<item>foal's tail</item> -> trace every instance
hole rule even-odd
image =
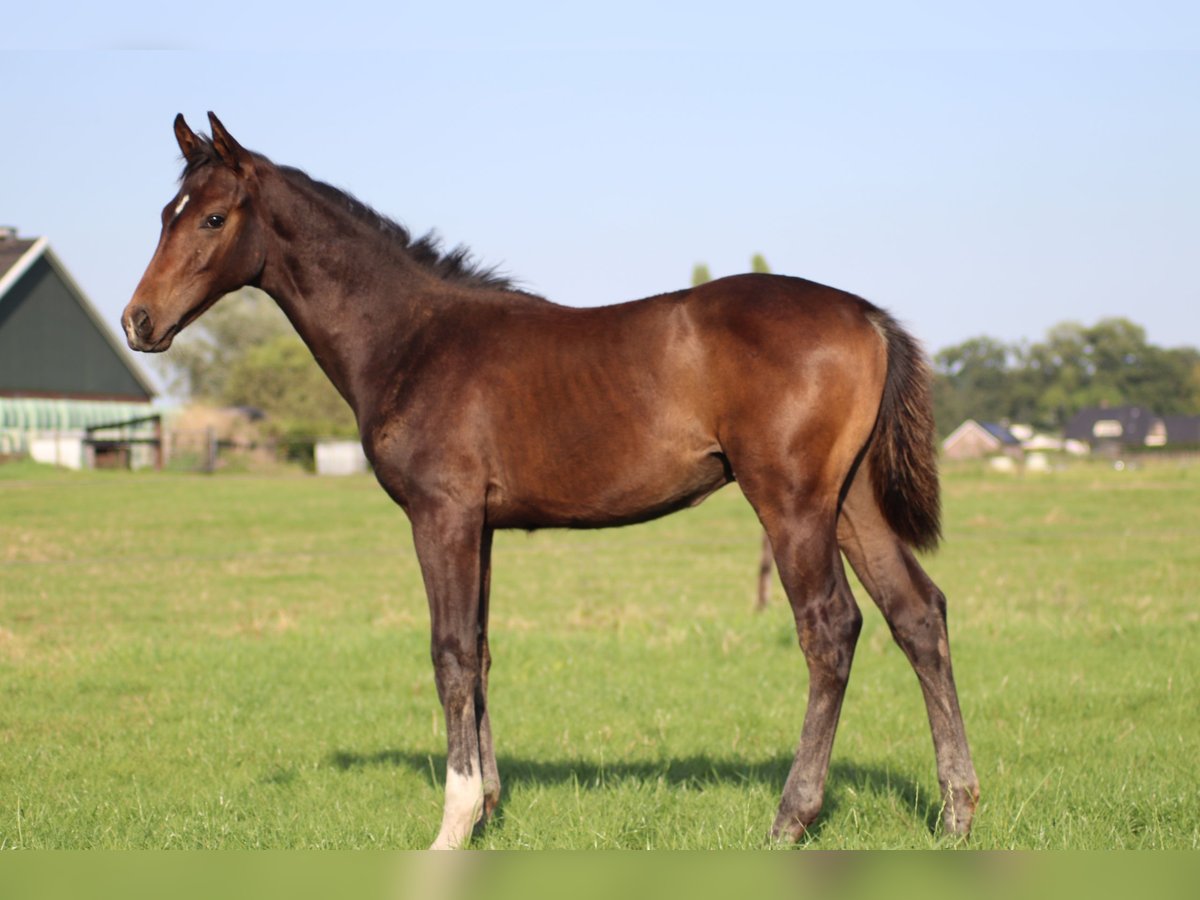
[[[885,337],[887,344],[887,376],[867,462],[878,505],[891,528],[905,542],[918,550],[933,550],[940,540],[940,495],[931,390],[931,371],[923,351],[918,342],[884,311],[872,308],[868,317]]]

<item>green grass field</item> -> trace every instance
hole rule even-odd
[[[425,847],[440,821],[445,736],[428,658],[427,614],[406,520],[369,478],[70,474],[10,464],[0,468],[0,842],[3,848],[168,848]],[[803,718],[807,673],[781,595],[765,615],[751,612],[759,534],[753,515],[733,487],[692,511],[636,528],[584,533],[501,534],[494,552],[492,706],[505,798],[498,817],[474,847],[763,848]],[[1200,847],[1200,468],[1163,463],[1130,472],[1095,467],[1020,477],[954,471],[945,476],[946,542],[926,565],[948,595],[956,674],[983,795],[970,848]],[[836,743],[824,812],[806,841],[815,848],[959,846],[937,833],[938,799],[931,743],[917,682],[868,597],[855,586],[866,621]]]

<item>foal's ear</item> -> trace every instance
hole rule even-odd
[[[249,174],[253,171],[253,163],[251,154],[242,147],[228,132],[213,112],[208,112],[212,135],[213,147],[221,161],[230,168],[240,173]]]
[[[176,138],[184,159],[190,159],[199,144],[199,140],[186,122],[181,112],[174,120],[174,130]]]

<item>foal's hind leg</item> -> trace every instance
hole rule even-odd
[[[808,701],[800,741],[785,787],[771,836],[776,840],[791,842],[798,840],[820,811],[834,738],[862,619],[847,582],[835,538],[836,490],[812,491],[777,502],[761,498],[751,485],[749,495],[765,526],[774,550],[779,574],[792,609],[799,640],[809,671]]]
[[[760,612],[766,609],[769,603],[771,580],[774,569],[774,553],[768,536],[764,530],[762,537],[762,545],[758,578],[758,586],[755,610]]]
[[[838,540],[847,559],[883,614],[897,643],[907,656],[921,684],[932,733],[943,800],[943,824],[948,832],[965,836],[969,831],[979,796],[979,786],[970,755],[951,666],[944,595],[921,568],[909,548],[899,540],[885,520],[875,500],[866,465],[857,474],[845,500],[839,520]]]
[[[480,663],[479,679],[477,683],[475,700],[483,795],[483,820],[489,819],[497,807],[501,792],[501,784],[494,750],[488,703],[488,679],[491,663],[491,659],[488,641],[488,627],[490,594],[492,531],[486,528],[483,537],[481,552],[481,577],[477,635],[478,656]]]

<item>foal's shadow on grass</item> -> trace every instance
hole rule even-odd
[[[599,790],[626,782],[654,784],[661,780],[672,786],[687,786],[698,790],[723,785],[762,785],[781,792],[792,763],[791,755],[756,761],[700,755],[660,761],[623,761],[599,763],[576,759],[533,759],[501,756],[496,759],[505,790],[492,821],[502,825],[507,790],[517,785],[538,787],[571,784],[585,790]],[[824,823],[844,806],[856,803],[854,795],[893,797],[895,807],[908,810],[932,833],[937,833],[941,812],[940,798],[906,777],[878,767],[847,762],[834,762],[830,768],[822,814],[808,831],[809,838],[818,839]],[[445,775],[445,756],[389,749],[370,753],[335,750],[327,760],[331,766],[344,772],[369,767],[404,767],[430,776],[439,788]]]

